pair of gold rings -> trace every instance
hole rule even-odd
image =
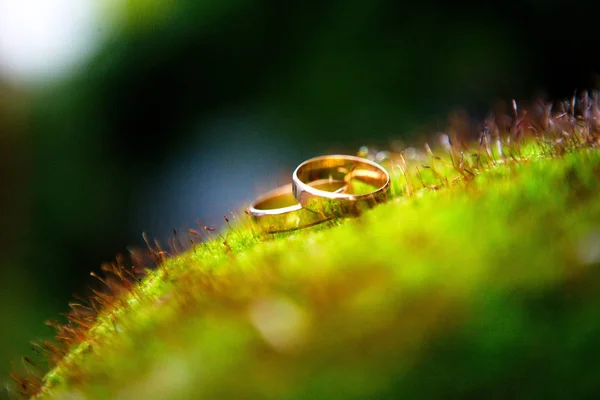
[[[248,208],[248,212],[263,231],[270,233],[294,230],[311,226],[332,219],[360,215],[363,211],[387,200],[389,194],[390,180],[388,172],[380,165],[367,159],[346,155],[329,155],[310,159],[299,165],[293,173],[291,184],[285,185],[258,197]]]

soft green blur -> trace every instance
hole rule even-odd
[[[291,399],[418,398],[593,398],[598,394],[596,355],[600,321],[597,237],[600,218],[599,183],[600,154],[594,147],[551,158],[552,144],[543,149],[537,146],[525,147],[515,162],[492,151],[487,168],[472,160],[464,166],[478,173],[472,180],[454,180],[460,173],[444,154],[433,166],[449,180],[445,184],[431,171],[416,173],[419,161],[409,162],[405,181],[400,168],[393,173],[394,191],[399,194],[411,185],[413,196],[399,196],[354,220],[348,219],[286,234],[264,235],[243,224],[191,251],[169,260],[100,320],[91,332],[91,339],[77,345],[66,359],[47,376],[45,398],[61,395],[114,399],[273,398]]]
[[[65,311],[73,293],[84,293],[91,272],[130,245],[140,245],[145,223],[133,224],[130,217],[147,201],[160,201],[162,193],[153,193],[155,199],[143,199],[140,187],[150,187],[175,157],[193,143],[208,155],[218,137],[197,132],[220,118],[246,121],[259,128],[258,136],[282,148],[294,149],[298,155],[315,155],[335,150],[353,151],[363,144],[388,146],[390,141],[440,129],[449,111],[460,105],[482,114],[495,98],[526,97],[551,80],[537,81],[542,51],[534,54],[540,35],[532,35],[536,18],[526,27],[510,11],[489,7],[457,9],[433,2],[400,3],[386,0],[365,1],[281,2],[263,0],[157,1],[127,0],[103,2],[107,29],[98,51],[65,80],[28,87],[0,80],[0,194],[0,236],[0,309],[3,324],[0,333],[0,372],[10,370],[10,361],[20,363],[18,356],[29,353],[29,341],[53,334],[43,323]],[[525,17],[546,10],[548,5],[524,2],[520,11]],[[222,154],[234,161],[237,154]],[[548,17],[539,20],[550,26]]]

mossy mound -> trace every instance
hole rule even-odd
[[[191,231],[193,247],[168,258],[158,246],[150,246],[161,265],[138,282],[128,266],[114,263],[105,294],[98,292],[90,305],[74,304],[67,324],[58,327],[65,350],[53,350],[48,343],[40,346],[54,355],[54,367],[40,382],[39,398],[181,399],[270,398],[305,399],[483,397],[487,398],[534,397],[555,398],[594,397],[600,395],[600,341],[600,156],[597,136],[579,131],[575,123],[571,139],[560,141],[562,133],[549,133],[518,142],[483,135],[480,143],[468,148],[445,140],[445,150],[392,154],[385,163],[393,175],[393,199],[355,219],[337,220],[312,228],[283,234],[265,235],[240,217],[224,233]],[[23,392],[36,384],[19,378]],[[106,303],[97,317],[90,316],[99,303]],[[170,247],[175,251],[181,246],[175,239]],[[206,232],[214,238],[198,241]]]

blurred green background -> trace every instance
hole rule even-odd
[[[261,192],[284,183],[293,167],[307,157],[332,152],[354,152],[362,144],[386,147],[393,140],[410,141],[411,136],[443,130],[448,113],[460,107],[480,119],[499,99],[562,98],[578,89],[595,87],[600,62],[594,20],[598,8],[594,2],[538,1],[456,3],[427,0],[416,2],[389,1],[161,0],[0,0],[0,283],[0,371],[8,371],[29,349],[28,341],[52,335],[43,322],[67,310],[67,302],[89,284],[89,273],[130,246],[142,246],[141,232],[163,240],[175,228],[187,230],[198,221],[213,226],[222,225],[222,214],[239,208]]]

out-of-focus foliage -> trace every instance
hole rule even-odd
[[[468,147],[459,137],[442,135],[439,150],[410,148],[400,154],[388,153],[386,165],[393,173],[393,200],[353,220],[335,221],[316,228],[275,235],[262,234],[238,216],[235,225],[222,233],[190,231],[193,247],[169,259],[164,254],[180,252],[185,235],[173,238],[166,247],[151,246],[151,253],[162,265],[137,284],[136,269],[122,259],[104,269],[110,273],[100,280],[108,290],[92,297],[90,305],[75,304],[66,325],[56,325],[63,347],[41,344],[56,366],[46,377],[42,396],[68,395],[101,398],[306,398],[349,398],[528,397],[595,397],[600,391],[595,378],[598,371],[589,355],[596,353],[600,316],[595,269],[600,261],[598,248],[600,155],[596,121],[598,98],[582,97],[581,107],[571,108],[569,101],[561,104],[568,112],[517,115],[512,125],[503,128],[492,118],[479,142]],[[26,390],[36,391],[37,380],[20,380]],[[90,313],[98,306],[106,307],[96,320]],[[549,130],[531,135],[542,123]]]
[[[330,151],[353,151],[364,143],[386,145],[390,139],[439,130],[438,121],[456,104],[479,114],[493,98],[530,97],[539,87],[558,97],[591,85],[600,54],[594,50],[595,26],[581,22],[594,13],[592,3],[580,2],[576,7],[563,1],[451,5],[440,1],[403,3],[389,0],[361,1],[304,1],[284,2],[272,0],[190,1],[105,0],[100,6],[108,20],[97,52],[66,80],[32,89],[0,84],[0,148],[2,175],[0,216],[2,243],[0,308],[3,312],[6,340],[0,341],[0,371],[29,349],[29,339],[43,334],[43,321],[61,311],[73,292],[82,292],[89,272],[131,244],[141,244],[141,231],[165,235],[150,218],[137,216],[139,208],[148,207],[150,215],[171,225],[170,215],[156,213],[156,204],[174,208],[165,189],[157,183],[176,160],[186,168],[190,162],[180,154],[193,148],[199,159],[220,154],[232,166],[244,153],[252,151],[264,162],[290,168],[306,157]],[[199,217],[212,225],[222,214],[206,212],[200,194],[182,193],[197,210],[172,224],[186,229]],[[225,174],[217,168],[182,169],[188,174],[209,175],[226,186],[236,171],[252,168],[243,161]],[[236,201],[240,204],[255,195],[250,185]],[[257,175],[257,182],[271,184],[272,177]],[[220,123],[227,129],[211,129]]]

